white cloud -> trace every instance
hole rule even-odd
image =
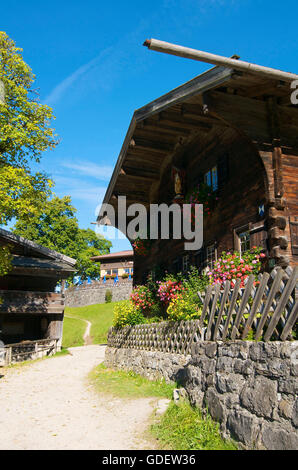
[[[87,202],[93,204],[95,209],[98,204],[103,200],[106,190],[106,186],[90,185],[90,181],[85,181],[79,178],[63,176],[56,175],[54,178],[56,185],[53,191],[61,197],[67,195],[71,196],[72,200],[79,200]]]
[[[75,163],[69,162],[63,162],[61,165],[66,168],[68,168],[72,170],[76,173],[93,177],[99,180],[105,181],[109,181],[113,171],[113,166],[99,165],[95,163],[86,161],[88,162],[79,162]]]
[[[59,83],[50,93],[43,101],[47,105],[51,106],[60,100],[62,96],[77,80],[85,75],[89,71],[97,65],[112,49],[111,47],[105,49],[97,56],[87,63],[82,65],[71,74]]]

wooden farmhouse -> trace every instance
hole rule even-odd
[[[0,229],[0,246],[8,246],[12,255],[12,270],[5,276],[0,277],[0,338],[5,344],[12,343],[17,343],[25,340],[58,339],[58,347],[61,347],[63,319],[64,313],[64,300],[63,295],[55,292],[57,282],[68,277],[74,272],[75,260],[39,245],[5,230]]]
[[[112,276],[133,275],[133,258],[134,254],[133,250],[125,250],[123,251],[117,252],[91,257],[94,262],[100,262],[101,274],[101,279],[105,276]]]
[[[201,268],[212,265],[222,251],[233,250],[242,251],[254,246],[262,246],[267,255],[267,270],[277,265],[285,267],[298,263],[298,239],[297,235],[298,215],[297,185],[298,173],[298,107],[292,104],[290,99],[292,91],[290,82],[266,77],[256,72],[242,72],[230,67],[216,66],[211,69],[135,111],[105,196],[104,203],[112,204],[117,212],[117,196],[127,196],[127,204],[138,203],[144,204],[148,209],[150,204],[172,203],[176,196],[173,172],[180,172],[184,196],[203,182],[207,183],[216,194],[216,203],[211,213],[204,216],[204,243],[201,250],[184,252],[184,240],[152,240],[150,253],[146,256],[134,256],[134,282],[138,284],[144,281],[148,273],[159,267],[172,271],[186,270],[192,264]]]

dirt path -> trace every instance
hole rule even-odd
[[[154,406],[151,399],[143,399],[124,401],[116,398],[111,399],[97,394],[88,383],[86,376],[93,367],[103,361],[105,346],[90,345],[76,348],[70,348],[72,355],[68,355],[51,358],[22,367],[9,369],[0,380],[0,400],[1,404],[0,427],[5,432],[1,432],[0,449],[93,449],[118,450],[152,449],[152,445],[141,436],[146,428]]]
[[[86,323],[86,329],[84,335],[83,334],[84,345],[91,345],[92,343],[92,338],[90,335],[91,328],[92,324],[91,322],[85,319],[78,317],[72,316],[68,314],[69,315],[65,315],[65,317],[75,319],[79,321],[82,321]]]

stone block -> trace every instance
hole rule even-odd
[[[262,442],[264,446],[267,450],[297,450],[298,446],[298,434],[291,432],[291,429],[287,430],[279,424],[269,423],[271,424],[265,423],[262,428]]]
[[[227,416],[226,428],[230,434],[232,438],[242,443],[249,448],[253,448],[257,438],[258,430],[258,426],[256,422],[253,417],[246,412],[242,412],[235,410]]]
[[[241,393],[240,397],[240,401],[241,405],[253,413],[257,415],[262,417],[271,418],[273,410],[276,405],[277,401],[277,385],[276,381],[271,380],[264,377],[258,376],[250,387],[244,387]]]
[[[213,419],[219,422],[222,422],[224,418],[224,408],[219,395],[218,394],[215,389],[209,388],[206,393],[204,398],[205,406],[207,407],[208,411]]]

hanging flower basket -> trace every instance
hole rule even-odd
[[[192,207],[190,216],[193,223],[195,220],[195,204],[203,204],[203,213],[204,217],[210,216],[212,213],[216,205],[218,199],[216,191],[213,191],[211,187],[204,183],[201,183],[194,188],[186,195],[185,199],[185,203],[190,204]]]

